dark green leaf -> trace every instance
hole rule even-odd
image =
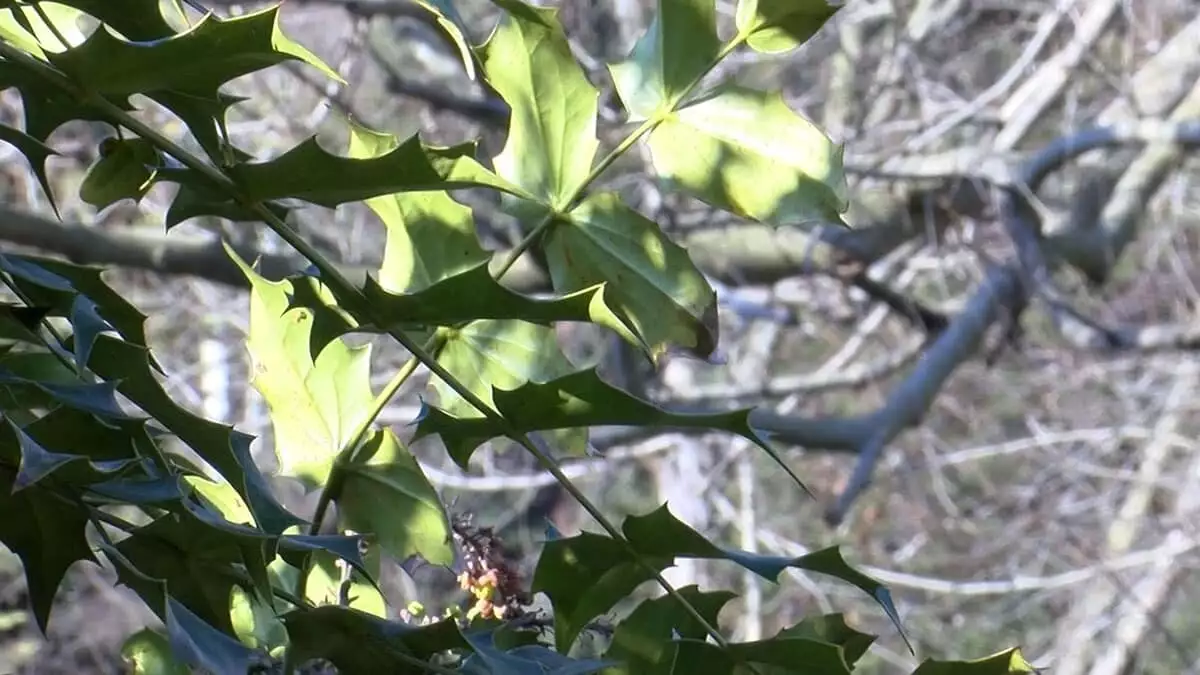
[[[603,381],[593,368],[543,383],[530,382],[511,390],[496,389],[491,396],[495,407],[515,429],[522,433],[596,426],[644,426],[718,429],[739,435],[755,443],[782,464],[777,455],[749,425],[749,410],[704,414],[671,413],[641,400]],[[422,412],[415,438],[436,434],[440,436],[450,454],[460,466],[466,467],[474,449],[489,439],[505,435],[504,429],[491,419],[454,417],[437,408],[426,406]]]
[[[62,53],[47,55],[51,63],[78,83],[97,93],[120,96],[164,90],[211,96],[223,85],[231,80],[289,60],[301,61],[316,68],[335,80],[340,79],[336,73],[305,48],[290,40],[280,29],[278,22],[279,7],[275,6],[226,20],[209,13],[187,31],[159,39],[136,42],[121,39],[107,29],[97,30],[81,45]]]
[[[254,652],[233,638],[231,629],[223,632],[198,615],[176,596],[177,588],[160,579],[153,578],[142,565],[130,559],[120,547],[131,540],[126,538],[116,548],[101,543],[101,548],[116,568],[119,581],[136,591],[149,607],[164,623],[173,655],[186,665],[206,669],[212,673],[245,673],[252,663]],[[224,598],[224,624],[229,625],[229,594],[227,589]],[[213,602],[221,604],[219,585],[214,591]],[[135,545],[127,548],[144,554],[144,546]],[[150,562],[158,562],[154,557],[150,556]],[[184,585],[194,585],[186,579]]]
[[[281,617],[287,629],[293,652],[291,656],[297,663],[316,658],[325,658],[332,662],[343,675],[374,675],[378,673],[391,673],[397,675],[423,675],[423,669],[413,663],[426,660],[437,652],[470,647],[452,620],[445,620],[428,626],[416,627],[375,617],[360,611],[336,606],[324,606],[311,609],[295,610]]]
[[[96,339],[101,333],[116,331],[100,314],[98,307],[92,300],[82,295],[77,295],[73,301],[70,313],[70,318],[73,329],[73,337],[75,360],[76,367],[82,370],[87,364]]]
[[[269,533],[281,533],[288,527],[303,522],[279,504],[265,478],[255,463],[250,452],[252,437],[234,430],[228,426],[207,420],[186,409],[168,396],[153,373],[148,349],[102,334],[96,343],[90,363],[92,369],[106,379],[120,382],[119,391],[156,419],[209,463],[237,489],[250,507],[259,526]]]
[[[642,675],[673,674],[673,660],[676,653],[675,643],[676,637],[704,640],[707,634],[703,626],[675,599],[669,596],[643,600],[617,627],[605,656],[622,662],[624,667],[617,670]],[[729,591],[701,592],[694,585],[677,589],[678,593],[712,626],[717,625],[718,612],[736,595]]]
[[[36,486],[14,493],[17,475],[6,463],[0,465],[0,512],[6,516],[0,519],[0,541],[22,559],[32,610],[39,627],[43,633],[47,630],[51,606],[58,587],[69,567],[78,560],[95,561],[84,531],[89,521],[87,510],[79,503]]]
[[[62,4],[73,7],[94,17],[115,29],[129,39],[140,41],[151,41],[171,35],[175,32],[162,16],[161,9],[162,5],[156,0],[56,0]]]
[[[1034,673],[1038,671],[1024,657],[1020,649],[1010,649],[982,659],[967,661],[944,661],[926,660],[911,675],[1016,675],[1022,673]]]
[[[0,140],[14,146],[26,159],[56,215],[59,215],[57,204],[46,173],[46,160],[51,156],[55,156],[59,154],[42,141],[27,133],[0,123]]]
[[[36,439],[7,418],[0,427],[0,446],[9,446],[2,453],[11,456],[14,445],[20,458],[20,467],[13,484],[14,492],[29,488],[54,473],[57,484],[85,485],[103,481],[111,478],[136,460],[132,457],[117,459],[99,459],[88,456],[89,447],[83,446],[72,448],[75,452],[56,452],[44,446]]]
[[[447,148],[425,147],[416,135],[384,154],[368,158],[357,158],[334,155],[320,146],[314,136],[278,157],[264,162],[241,164],[231,168],[229,172],[249,200],[264,201],[293,198],[332,208],[344,203],[364,200],[397,192],[457,189],[471,187],[487,187],[508,191],[515,190],[472,159],[476,145],[469,143]]]
[[[155,146],[147,140],[139,138],[127,139],[107,138],[101,144],[100,158],[89,169],[80,188],[80,198],[100,210],[123,199],[131,199],[138,203],[153,186],[161,160]]]
[[[555,608],[556,637],[560,651],[569,647],[586,622],[607,611],[639,585],[653,577],[621,543],[611,538],[586,532],[575,537],[548,541],[535,573],[531,590],[546,592]],[[672,515],[665,505],[648,514],[627,517],[622,526],[623,533],[634,550],[657,570],[665,569],[678,557],[728,560],[769,580],[776,581],[781,572],[790,567],[831,575],[854,585],[871,595],[899,629],[899,619],[889,592],[882,585],[846,564],[836,546],[796,558],[762,555],[717,546]]]

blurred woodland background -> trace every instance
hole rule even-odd
[[[1200,119],[1200,7],[1195,0],[852,0],[806,48],[777,59],[748,54],[730,61],[719,75],[778,92],[846,146],[856,231],[812,274],[789,251],[810,249],[813,241],[747,226],[702,205],[662,191],[635,152],[611,169],[606,182],[671,231],[720,287],[723,366],[672,358],[657,374],[594,330],[562,329],[570,356],[602,362],[609,378],[656,402],[683,408],[762,407],[787,457],[816,496],[806,496],[760,453],[725,435],[596,433],[597,457],[568,463],[567,473],[614,514],[648,511],[665,500],[682,520],[728,545],[788,555],[842,542],[851,561],[892,587],[907,629],[923,655],[979,656],[1016,644],[1054,675],[1200,674],[1200,355],[1200,161],[1166,143],[1092,152],[1058,169],[1041,193],[1049,248],[1068,262],[1054,277],[1076,313],[1049,311],[1034,299],[1017,349],[997,322],[984,345],[962,345],[966,357],[927,405],[904,382],[945,323],[971,310],[995,263],[1014,255],[980,171],[1019,162],[1055,139],[1088,127],[1151,119]],[[249,311],[241,277],[216,242],[223,236],[275,277],[303,265],[261,228],[195,219],[164,235],[165,187],[98,213],[73,197],[107,129],[72,122],[50,140],[64,154],[49,163],[64,219],[57,221],[18,152],[4,145],[0,246],[114,267],[108,278],[149,316],[148,331],[176,396],[197,411],[261,437],[255,449],[266,467],[273,462],[266,407],[249,386],[244,338]],[[448,144],[480,137],[486,155],[502,147],[507,109],[471,82],[419,7],[404,0],[287,0],[283,28],[342,74],[346,87],[295,66],[239,80],[233,89],[252,98],[233,110],[230,130],[238,145],[267,158],[317,132],[326,148],[345,148],[344,115],[379,129]],[[0,671],[120,673],[119,645],[150,613],[94,566],[77,566],[62,591],[47,643],[27,616],[19,561],[5,552],[0,562]],[[463,474],[434,442],[416,449],[451,507],[495,528],[529,561],[549,519],[566,534],[593,527],[531,459],[496,442]],[[723,566],[698,564],[672,569],[672,582],[734,587],[745,595],[726,622],[742,640],[770,634],[802,614],[845,610],[857,627],[882,634],[866,672],[890,674],[916,665],[876,607],[846,586],[794,573],[776,587]],[[623,58],[652,15],[650,0],[564,0],[557,4],[578,58],[602,92],[601,140],[611,144],[622,126],[605,65]],[[309,207],[295,224],[349,270],[379,263],[383,228],[367,208],[357,205],[332,211]],[[871,485],[836,527],[823,518],[846,486],[867,433],[894,421],[897,408],[920,404],[920,419],[886,444]],[[434,611],[455,599],[452,575],[427,569],[384,577],[396,610],[416,596]],[[491,195],[467,195],[488,246],[506,247],[511,226]],[[486,0],[454,2],[481,41],[499,16]],[[871,281],[920,306],[924,326],[869,292]],[[416,389],[386,415],[401,433],[419,408]],[[406,356],[390,346],[375,351],[380,385]],[[0,99],[5,124],[21,120],[20,98],[9,90]],[[202,0],[221,15],[251,11],[263,5]],[[179,121],[149,108],[142,115],[178,136]],[[292,486],[279,486],[299,512],[307,500]],[[717,0],[720,21],[731,24],[735,2]],[[537,289],[536,264],[514,283]]]

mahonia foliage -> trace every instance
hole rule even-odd
[[[279,6],[233,18],[196,13],[194,3],[151,0],[0,1],[0,88],[18,90],[26,112],[23,127],[0,126],[0,139],[18,148],[54,204],[45,169],[51,133],[68,120],[103,122],[111,128],[80,188],[80,198],[98,208],[142,197],[159,182],[175,185],[165,228],[202,216],[261,223],[310,258],[310,270],[273,282],[231,252],[250,287],[249,351],[255,387],[269,405],[280,472],[320,491],[319,514],[336,503],[339,534],[326,534],[280,505],[250,456],[253,437],[189,411],[167,394],[145,336],[145,316],[105,282],[103,270],[37,256],[0,253],[6,299],[0,306],[0,540],[24,562],[34,617],[45,630],[55,592],[70,565],[108,563],[164,622],[131,637],[122,651],[137,673],[245,673],[270,654],[293,666],[316,660],[348,674],[390,672],[698,674],[851,672],[873,640],[834,615],[811,617],[762,641],[734,643],[717,633],[717,614],[735,595],[687,588],[641,603],[609,632],[607,647],[593,660],[568,656],[580,633],[679,558],[724,560],[775,582],[786,567],[830,574],[866,592],[900,628],[888,589],[849,566],[835,547],[797,558],[754,554],[714,544],[661,508],[573,538],[551,537],[527,585],[508,561],[494,532],[452,519],[404,441],[375,423],[376,415],[418,366],[432,369],[438,404],[423,407],[415,437],[437,436],[460,466],[487,440],[506,436],[543,459],[584,452],[590,425],[659,425],[708,428],[743,436],[788,469],[748,422],[748,410],[689,416],[661,410],[570,364],[553,337],[556,322],[590,322],[612,331],[654,361],[671,349],[709,358],[719,342],[715,293],[688,256],[658,225],[594,183],[619,155],[642,141],[666,186],[742,217],[769,224],[841,226],[847,202],[840,147],[773,93],[729,85],[700,89],[705,74],[738,48],[776,55],[799,47],[837,11],[823,0],[740,0],[732,37],[718,38],[713,0],[659,0],[657,14],[627,59],[609,70],[633,128],[616,150],[602,153],[596,134],[598,94],[571,53],[556,10],[497,0],[502,19],[484,43],[474,45],[450,2],[420,2],[459,51],[468,76],[483,78],[512,108],[506,144],[486,163],[473,142],[441,148],[350,123],[347,148],[325,148],[314,136],[273,158],[257,158],[230,143],[225,114],[240,99],[221,91],[229,81],[291,60],[335,78],[337,73],[280,31]],[[364,201],[387,229],[381,268],[359,285],[346,280],[283,222],[297,201],[329,208]],[[546,262],[554,294],[537,300],[504,288],[477,236],[470,211],[449,193],[467,187],[495,190],[524,226],[519,250],[537,249]],[[469,609],[418,622],[392,621],[374,580],[383,558],[459,566]],[[382,392],[371,389],[370,350],[343,340],[349,332],[387,333],[415,355]],[[1031,672],[1018,650],[967,663],[926,661],[918,674]],[[187,139],[173,139],[133,117],[135,93],[182,119]],[[549,598],[549,616],[528,606],[534,592]],[[117,507],[142,514],[135,522],[116,515]]]

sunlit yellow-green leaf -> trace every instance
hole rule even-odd
[[[843,149],[811,122],[789,108],[779,93],[766,93],[735,86],[720,89],[707,98],[678,110],[653,131],[649,139],[654,166],[669,185],[686,191],[711,204],[741,216],[776,225],[826,225],[841,223],[841,214],[848,209],[847,189],[842,160]]]

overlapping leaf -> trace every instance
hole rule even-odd
[[[341,482],[336,498],[344,529],[373,534],[380,546],[401,561],[415,554],[434,564],[450,565],[454,558],[448,520],[437,493],[422,472],[416,460],[388,428],[377,432],[355,453],[352,461],[340,467]]]
[[[628,321],[655,358],[672,346],[680,347],[705,359],[716,349],[718,341],[717,306],[715,293],[682,247],[670,240],[654,223],[623,203],[615,193],[603,193],[588,198],[570,213],[569,222],[559,224],[549,234],[544,248],[554,286],[559,292],[572,292],[604,282],[609,306]]]
[[[402,623],[385,620],[356,610],[335,606],[323,606],[311,609],[295,610],[281,617],[286,627],[293,646],[292,657],[301,662],[316,658],[328,659],[345,675],[369,675],[382,672],[404,675],[416,675],[425,671],[413,662],[443,651],[470,647],[452,619],[426,626],[414,627]]]
[[[208,420],[188,410],[169,397],[154,374],[148,349],[103,334],[96,342],[90,364],[94,371],[109,380],[119,382],[119,391],[157,420],[210,464],[236,488],[253,511],[257,525],[270,533],[279,533],[301,521],[278,502],[260,469],[255,464],[249,449],[253,438],[228,426]]]
[[[136,591],[151,609],[164,623],[172,655],[185,665],[203,669],[213,673],[246,673],[254,660],[254,652],[231,636],[230,632],[222,632],[190,609],[174,595],[176,589],[166,582],[148,577],[117,548],[102,543],[101,548],[117,569],[118,580]]]
[[[126,139],[108,138],[100,145],[100,158],[89,169],[80,188],[80,198],[98,209],[102,209],[123,199],[130,199],[139,202],[153,185],[160,160],[158,152],[150,142],[140,138]]]
[[[649,145],[656,170],[671,185],[737,215],[776,225],[824,225],[841,223],[841,214],[848,208],[846,183],[842,165],[842,146],[833,143],[822,130],[790,109],[779,93],[766,93],[729,85],[671,114],[650,134]]]
[[[608,610],[640,584],[653,578],[625,547],[612,538],[586,532],[575,537],[550,541],[539,561],[532,585],[534,591],[545,591],[554,606],[557,645],[561,652],[569,647],[587,621]],[[776,581],[780,573],[789,567],[828,574],[852,584],[870,594],[899,629],[899,619],[889,591],[876,581],[848,566],[836,546],[795,558],[761,555],[717,546],[674,517],[665,505],[651,513],[627,518],[622,527],[625,537],[642,558],[658,570],[666,569],[678,557],[728,560],[768,580]]]
[[[476,320],[464,327],[453,331],[438,353],[438,361],[452,375],[485,403],[495,408],[492,392],[502,390],[516,390],[529,383],[545,383],[574,372],[574,368],[562,353],[553,327],[521,321]],[[483,414],[439,378],[434,378],[433,385],[439,394],[441,412],[460,419],[484,419]],[[568,454],[581,455],[586,451],[587,427],[553,429],[550,442]],[[460,455],[450,451],[457,459]]]
[[[334,459],[351,442],[356,431],[365,423],[373,398],[369,382],[369,346],[351,348],[339,339],[326,344],[314,361],[309,348],[313,313],[303,308],[289,309],[289,281],[273,282],[260,277],[229,249],[229,254],[251,283],[250,327],[247,343],[254,369],[252,384],[262,394],[270,409],[281,474],[302,478],[318,485],[328,479]]]
[[[89,516],[83,506],[39,486],[14,492],[18,475],[10,461],[0,462],[0,513],[7,514],[0,521],[0,542],[22,559],[33,614],[43,633],[47,630],[51,605],[59,585],[70,566],[80,560],[95,561],[85,534]]]
[[[508,136],[502,152],[493,159],[498,175],[531,193],[537,200],[555,208],[566,208],[568,200],[583,184],[590,172],[597,147],[596,128],[598,94],[573,56],[555,9],[531,7],[518,0],[496,2],[507,11],[500,24],[481,49],[486,78],[511,108]]]
[[[671,596],[643,600],[616,628],[605,657],[621,661],[621,666],[614,669],[614,673],[624,673],[642,675],[675,674],[676,639],[704,640],[707,634],[703,626]],[[695,585],[676,589],[679,593],[711,627],[716,625],[719,612],[736,595],[727,591],[701,592]]]
[[[638,41],[628,59],[609,68],[615,87],[630,115],[630,121],[640,121],[670,109],[715,63],[721,47],[716,30],[714,3],[708,0],[658,0],[658,10],[645,34]]]
[[[387,237],[379,279],[380,286],[390,293],[411,293],[428,287],[453,275],[470,269],[488,260],[490,256],[479,243],[470,209],[455,201],[443,189],[423,192],[406,192],[383,195],[367,199],[366,203],[380,218],[386,227]],[[374,159],[396,151],[401,145],[396,136],[376,132],[356,124],[351,124],[348,156],[357,159]]]
[[[825,0],[739,0],[735,15],[735,22],[740,35],[745,36],[747,44],[756,51],[769,54],[777,54],[789,51],[807,42],[836,12],[840,7],[831,5]]]

